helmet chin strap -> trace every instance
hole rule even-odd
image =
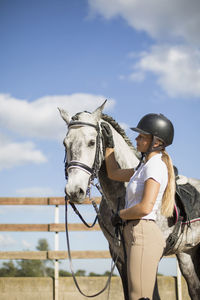
[[[142,152],[141,154],[141,158],[138,165],[137,164],[136,170],[138,170],[142,163],[145,156],[145,153]]]
[[[155,145],[157,138],[154,136],[153,136],[151,144],[146,152],[142,152],[141,155],[142,153],[140,161],[137,167],[136,168],[137,171],[138,169],[141,165],[143,161],[144,157],[145,157],[152,152],[157,151],[161,151],[165,149],[165,145],[163,144],[156,147],[153,146]]]
[[[152,152],[157,151],[161,151],[165,149],[165,147],[164,143],[159,145],[160,146],[154,147],[154,146],[158,138],[157,138],[154,136],[153,136],[151,144],[148,150],[144,153],[145,155],[145,156]]]

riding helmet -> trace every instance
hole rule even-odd
[[[137,126],[138,127],[130,128],[134,131],[145,134],[150,134],[158,138],[162,141],[163,141],[165,146],[171,145],[173,141],[174,133],[174,128],[172,122],[168,119],[162,114],[159,114],[152,113],[145,115],[139,122]]]

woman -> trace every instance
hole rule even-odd
[[[160,210],[163,215],[167,217],[173,215],[174,204],[175,182],[173,167],[170,157],[165,151],[165,147],[173,143],[174,129],[171,121],[161,114],[147,114],[141,119],[136,127],[131,129],[139,133],[136,139],[137,145],[137,150],[142,153],[142,158],[139,165],[136,169],[120,169],[115,159],[114,152],[114,144],[110,127],[105,123],[102,124],[102,131],[106,148],[105,158],[108,177],[113,180],[128,182],[125,201],[125,208],[117,212],[112,218],[112,222],[114,226],[125,223],[123,233],[126,246],[127,258],[127,267],[129,294],[130,300],[137,300],[143,297],[152,298],[158,264],[163,252],[165,245],[165,240],[156,222],[157,211]]]

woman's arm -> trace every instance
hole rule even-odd
[[[150,178],[145,181],[144,190],[143,194],[142,201],[134,206],[129,208],[120,210],[119,212],[119,216],[124,220],[140,219],[145,216],[149,214],[152,210],[159,192],[160,184],[152,178]]]
[[[134,169],[120,169],[118,164],[115,158],[114,151],[114,142],[112,132],[110,127],[107,123],[103,122],[102,121],[101,125],[103,140],[105,148],[105,157],[106,167],[108,175],[109,178],[113,180],[125,182],[128,182],[132,176],[134,172]]]
[[[114,152],[114,148],[106,148],[105,157],[106,166],[108,177],[113,180],[125,182],[129,182],[130,179],[134,173],[134,169],[120,169],[117,162],[115,158]]]

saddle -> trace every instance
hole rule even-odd
[[[163,254],[165,255],[169,254],[171,249],[175,246],[177,241],[179,237],[179,231],[182,225],[185,225],[190,226],[191,222],[200,221],[200,194],[195,187],[191,185],[188,181],[187,177],[180,175],[177,174],[177,169],[175,169],[176,181],[175,205],[174,210],[174,222],[173,222],[175,225],[173,231],[169,236],[166,241],[166,246]]]
[[[186,177],[182,176],[178,176],[178,178],[176,181],[175,205],[176,221],[181,217],[182,217],[182,223],[188,224],[189,226],[190,222],[192,222],[196,221],[199,219],[200,221],[200,194],[195,187],[191,185],[188,181]]]

